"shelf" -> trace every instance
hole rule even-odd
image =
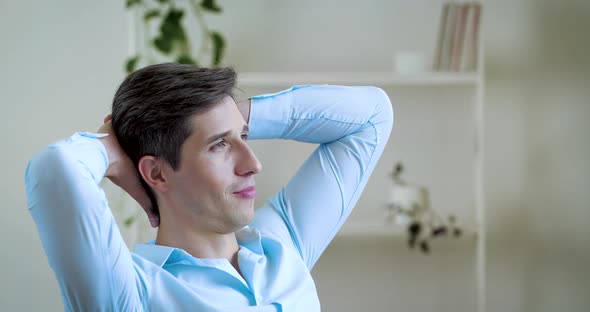
[[[245,72],[238,75],[238,86],[245,87],[277,87],[294,85],[299,84],[326,84],[359,85],[396,86],[463,86],[476,85],[478,81],[479,77],[478,73],[436,72],[427,72],[411,74],[401,74],[390,72],[273,72]]]
[[[403,227],[393,224],[385,222],[381,223],[366,221],[353,221],[351,222],[346,222],[340,230],[337,236],[343,238],[366,237],[394,238],[405,239],[407,236],[406,231]],[[463,234],[462,234],[461,238],[475,239],[477,237],[477,233],[474,227],[462,227]]]
[[[405,230],[401,227],[393,224],[370,222],[360,222],[346,222],[342,227],[337,236],[346,237],[403,237],[406,235]]]

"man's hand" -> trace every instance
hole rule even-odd
[[[159,216],[155,215],[152,210],[152,204],[150,199],[140,181],[140,177],[130,158],[124,153],[117,140],[112,127],[110,114],[104,120],[103,126],[97,131],[100,133],[106,133],[109,135],[100,139],[106,149],[109,160],[109,164],[105,176],[111,180],[115,184],[120,187],[139,203],[148,216],[151,226],[156,228],[159,224]]]
[[[250,99],[246,99],[236,103],[238,108],[238,109],[243,117],[247,124],[249,124],[249,119],[251,107],[251,101]]]

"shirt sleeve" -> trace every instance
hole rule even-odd
[[[358,200],[388,140],[393,124],[393,112],[389,98],[383,90],[373,87],[356,87],[316,85],[312,86],[296,86],[278,93],[252,97],[250,120],[250,138],[255,139],[286,139],[319,144],[290,181],[271,198],[266,205],[258,209],[252,224],[263,232],[269,232],[295,247],[310,270],[343,224]]]
[[[50,265],[54,271],[60,288],[64,305],[66,311],[138,311],[143,310],[142,298],[146,288],[135,269],[130,252],[123,240],[110,209],[105,195],[99,184],[103,178],[109,162],[104,145],[97,138],[99,134],[77,133],[69,138],[51,145],[32,158],[27,167],[25,175],[27,202],[31,214],[35,222]]]

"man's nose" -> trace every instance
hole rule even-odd
[[[236,174],[240,176],[254,175],[258,173],[263,169],[261,164],[255,155],[252,149],[245,143],[244,143],[241,149],[241,154],[240,152],[236,161]]]

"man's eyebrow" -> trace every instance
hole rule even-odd
[[[230,130],[217,134],[213,135],[207,139],[207,144],[209,144],[221,138],[225,137],[231,133],[231,130]],[[244,124],[242,132],[249,132],[249,126]]]

